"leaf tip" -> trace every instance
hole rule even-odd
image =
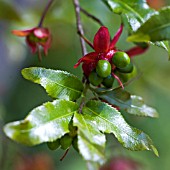
[[[127,38],[128,43],[129,42],[146,42],[150,41],[150,36],[142,33],[135,33],[131,35]]]
[[[154,153],[157,157],[159,157],[159,153],[155,146],[153,145],[151,145],[151,148]]]
[[[25,68],[21,70],[21,73],[23,77],[24,77],[26,73],[28,68]]]

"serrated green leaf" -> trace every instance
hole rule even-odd
[[[170,40],[170,14],[169,16],[170,11],[170,7],[166,7],[168,8],[163,8],[163,9],[159,11],[160,12],[154,15],[143,24],[135,33],[128,37],[127,41],[140,42],[146,42],[150,41],[153,42],[165,40]]]
[[[87,120],[92,121],[96,128],[105,133],[113,133],[120,143],[126,148],[132,150],[152,150],[157,156],[157,151],[155,147],[153,146],[152,141],[148,135],[141,131],[128,125],[126,121],[124,119],[119,111],[105,103],[97,101],[89,101],[83,109],[84,118],[87,122]]]
[[[55,70],[48,69],[37,67],[29,67],[31,68],[26,68],[22,70],[22,74],[24,78],[29,80],[35,83],[39,84],[44,87],[47,92],[51,97],[56,98],[74,101],[74,100],[78,99],[81,95],[83,90],[83,85],[81,81],[75,76],[65,71]]]
[[[150,8],[146,2],[146,0],[130,0],[132,1],[126,0],[103,0],[113,12],[122,16],[125,24],[128,24],[129,31],[132,32],[136,31],[141,25],[143,23],[154,14],[156,13],[156,11]]]
[[[105,161],[104,151],[106,139],[105,140],[105,135],[100,132],[97,127],[90,118],[86,119],[86,115],[77,113],[75,113],[74,116],[73,121],[73,125],[78,127],[78,145],[79,151],[83,158],[85,160],[88,162],[94,162],[96,166],[96,163],[100,165],[102,165]]]
[[[167,8],[164,8],[150,18],[143,24],[141,26],[136,32],[127,38],[128,41],[137,42],[149,42],[154,45],[164,48],[168,53],[170,57],[170,49],[168,41],[164,41],[166,40],[170,40],[170,23],[170,18],[169,14],[170,10],[170,7],[165,7]]]
[[[54,141],[64,135],[64,134],[69,132],[69,130],[68,125],[72,117],[74,112],[78,109],[78,105],[75,103],[70,101],[62,100],[56,100],[52,102],[48,102],[32,110],[27,117],[23,120],[10,123],[6,124],[4,127],[4,131],[7,136],[13,140],[26,145],[31,146],[50,141]]]
[[[132,34],[136,31],[150,18],[154,15],[156,16],[158,13],[158,12],[151,8],[150,8],[146,2],[146,0],[101,0],[104,1],[109,8],[115,13],[120,15],[122,19],[122,21],[130,34]],[[133,42],[147,42],[151,39],[145,34],[139,34],[137,37],[137,35],[135,36],[134,34],[133,38]],[[158,42],[153,42],[151,41],[152,44],[160,47],[165,49],[168,53],[170,57],[170,48],[168,43],[164,41]],[[129,37],[128,40],[132,42],[132,38]],[[136,38],[141,41],[139,41],[135,40]],[[150,30],[150,28],[147,29]],[[161,40],[166,40],[164,39],[163,39]]]
[[[153,108],[148,106],[145,104],[144,103],[143,98],[139,96],[133,95],[131,95],[129,101],[130,101],[130,105],[125,109],[128,113],[135,115],[141,116],[156,117],[154,118],[158,117],[158,113],[157,113],[156,109]]]
[[[99,92],[99,97],[111,104],[117,106],[122,110],[125,110],[127,113],[139,116],[157,117],[158,117],[158,115],[157,111],[153,108],[149,106],[147,106],[144,102],[142,97],[138,96],[132,95],[128,92],[119,88],[112,91],[108,91],[100,93]]]

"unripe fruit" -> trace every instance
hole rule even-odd
[[[116,76],[117,74],[118,76],[121,80],[121,81],[125,83],[126,82],[133,78],[137,75],[137,70],[135,66],[134,65],[133,71],[130,73],[124,73],[116,72]]]
[[[79,152],[78,145],[78,137],[77,136],[73,138],[72,145],[74,149],[78,152]]]
[[[95,71],[92,71],[89,76],[88,78],[91,84],[95,86],[96,86],[100,85],[103,80],[104,79],[99,76],[98,75]]]
[[[99,60],[96,67],[96,71],[99,76],[103,78],[105,78],[110,75],[111,71],[111,64],[106,60]]]
[[[72,139],[73,141],[72,137],[69,136],[69,134],[66,134],[62,137],[61,137],[60,141],[61,149],[65,150],[69,148],[72,143]]]
[[[47,142],[47,145],[50,150],[55,150],[60,147],[60,140],[58,139],[52,142]]]
[[[69,132],[70,130],[69,134],[71,137],[75,137],[77,134],[77,127],[75,125],[74,127],[71,121],[69,124]]]
[[[125,68],[129,63],[130,65],[130,57],[124,52],[119,52],[121,51],[117,52],[113,55],[112,62],[116,67],[121,68]]]
[[[133,70],[133,64],[131,63],[126,66],[127,67],[121,68],[117,68],[118,71],[122,73],[131,73]]]
[[[112,87],[114,81],[114,77],[110,74],[109,76],[104,79],[102,83],[105,87],[110,88]]]

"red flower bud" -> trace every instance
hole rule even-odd
[[[47,29],[49,28],[36,27],[28,30],[14,30],[11,32],[15,35],[22,37],[26,37],[26,41],[27,45],[31,48],[31,51],[33,54],[37,52],[38,51],[39,51],[39,47],[41,46],[44,50],[44,54],[47,55],[48,53],[48,49],[50,48],[51,44],[52,37],[49,30]],[[41,56],[39,52],[39,59],[41,60]]]
[[[116,67],[112,65],[112,60],[114,53],[118,51],[116,47],[115,46],[121,35],[123,30],[123,26],[122,24],[112,40],[110,40],[110,35],[108,29],[109,28],[103,27],[105,26],[100,27],[94,37],[93,44],[89,43],[91,42],[87,43],[94,49],[94,52],[91,52],[87,54],[78,60],[78,61],[74,66],[74,68],[76,68],[82,63],[83,63],[82,68],[85,75],[86,76],[88,77],[91,72],[95,69],[97,64],[99,60],[105,60],[109,61],[112,66],[112,73],[111,75],[115,78],[116,78],[121,87],[124,88],[122,83],[118,76],[117,77],[114,73],[114,71]],[[147,46],[143,48],[139,46],[138,46],[131,49],[126,52],[130,57],[134,57],[132,56],[140,54],[144,52],[145,52],[148,47],[149,46]]]

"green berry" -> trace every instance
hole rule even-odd
[[[96,67],[96,71],[99,76],[103,78],[105,78],[110,75],[111,71],[111,65],[108,61],[104,60],[99,60]]]
[[[125,83],[126,82],[133,78],[137,75],[137,70],[135,66],[134,65],[133,71],[130,73],[126,73],[116,72],[116,74],[121,80],[121,81]]]
[[[62,137],[61,137],[60,141],[61,149],[65,150],[69,148],[72,143],[72,139],[73,140],[71,136],[68,135],[70,134],[66,134]]]
[[[102,83],[105,87],[110,88],[112,87],[114,81],[114,77],[110,74],[109,76],[104,79]]]
[[[47,142],[47,145],[50,150],[55,150],[60,147],[60,140],[58,139],[52,142]]]
[[[78,145],[78,140],[77,135],[74,139],[73,137],[72,145],[75,150],[79,152]]]
[[[127,67],[121,68],[117,68],[118,71],[122,73],[131,73],[133,70],[133,64],[131,63],[126,66]]]
[[[119,52],[121,51],[117,52],[113,55],[112,62],[116,67],[120,68],[124,68],[128,65],[130,64],[130,57],[124,52]]]
[[[75,137],[77,134],[77,127],[75,126],[73,126],[72,121],[69,123],[69,132],[70,130],[69,134],[71,137]]]
[[[95,86],[96,86],[100,85],[103,80],[103,78],[99,76],[98,75],[95,71],[92,71],[89,76],[90,77],[88,77],[91,84]]]

